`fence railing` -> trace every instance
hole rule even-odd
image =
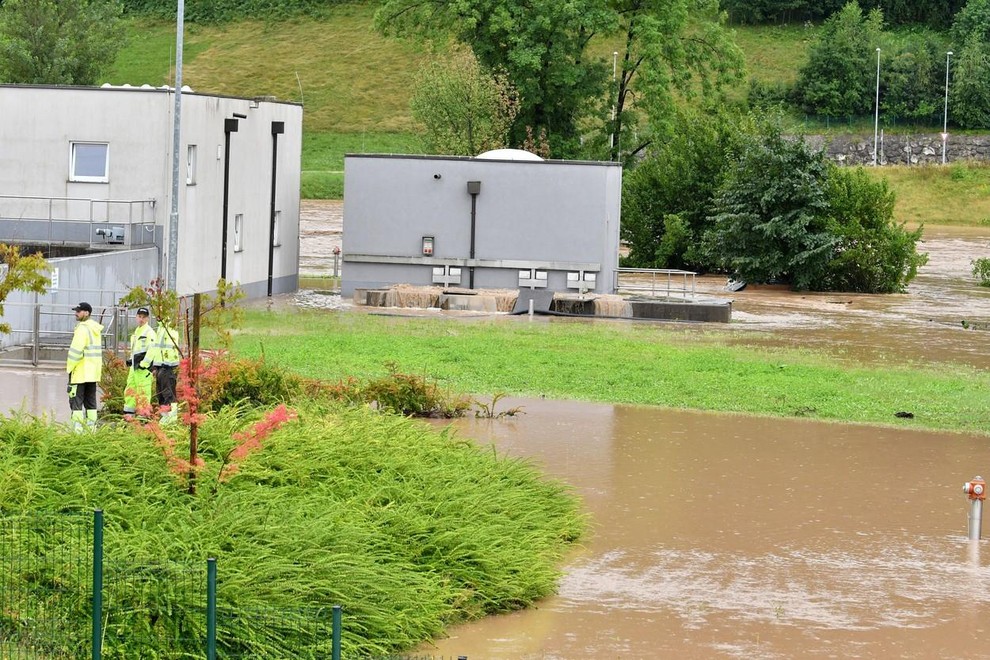
[[[269,632],[276,639],[281,631],[291,630],[302,645],[279,653],[278,658],[340,659],[342,619],[341,606],[305,606],[296,608],[252,610],[217,601],[218,567],[215,558],[199,564],[121,562],[105,555],[103,511],[88,513],[53,513],[0,518],[0,658],[28,660],[82,658],[123,660],[133,658],[268,658],[268,654],[250,643]]]
[[[21,229],[16,237],[23,241],[56,242],[107,246],[117,244],[123,247],[135,245],[146,245],[153,242],[156,222],[155,211],[157,203],[155,199],[128,200],[12,195],[0,195],[0,220],[17,221]],[[44,229],[29,231],[24,223],[39,225]]]
[[[696,273],[691,271],[670,269],[617,268],[614,272],[613,290],[617,292],[623,291],[648,293],[652,297],[680,298],[685,299],[696,297]]]
[[[10,347],[0,355],[0,364],[30,364],[34,366],[54,360],[64,361],[65,356],[61,354],[53,358],[45,354],[52,350],[59,351],[69,348],[76,323],[75,316],[68,304],[12,302],[5,302],[5,317],[10,320],[11,331],[2,344]],[[128,310],[114,305],[104,305],[94,304],[94,316],[104,327],[102,334],[104,349],[113,352],[118,358],[128,339]]]

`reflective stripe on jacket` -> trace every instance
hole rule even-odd
[[[163,321],[159,323],[154,344],[148,352],[145,360],[149,365],[158,366],[178,366],[180,359],[177,343],[178,336],[175,330],[168,326],[166,322]]]
[[[101,334],[103,329],[102,325],[91,318],[79,322],[75,328],[67,359],[66,370],[70,377],[70,383],[100,382],[102,374],[103,351]]]
[[[130,341],[130,357],[133,359],[144,354],[139,364],[133,364],[134,368],[147,368],[151,365],[148,360],[147,355],[156,341],[156,331],[146,323],[145,325],[136,327],[131,336]]]

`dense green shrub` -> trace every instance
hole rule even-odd
[[[979,283],[981,286],[990,287],[990,258],[979,258],[972,262],[972,274],[979,279]]]
[[[955,61],[955,72],[950,90],[950,99],[953,122],[965,128],[983,128],[990,127],[990,40],[981,37],[975,30],[967,36],[958,52]]]
[[[902,292],[915,276],[918,268],[927,262],[927,255],[917,253],[916,246],[922,235],[922,228],[911,231],[893,221],[894,196],[884,180],[876,181],[861,168],[842,168],[830,165],[827,186],[828,210],[828,231],[838,239],[833,249],[833,256],[819,281],[811,283],[810,288],[821,290],[885,293]]]
[[[553,592],[558,574],[556,564],[584,528],[577,501],[562,484],[548,480],[526,461],[501,458],[466,441],[395,416],[374,415],[367,410],[308,405],[271,433],[224,478],[221,467],[248,430],[261,422],[263,411],[240,407],[209,414],[200,427],[201,467],[194,496],[187,492],[184,477],[170,471],[161,445],[183,441],[185,429],[178,425],[153,437],[129,424],[104,425],[98,433],[75,433],[37,420],[0,418],[0,473],[19,476],[0,489],[0,512],[7,517],[43,512],[104,510],[107,523],[105,535],[106,581],[114,590],[104,605],[114,613],[104,631],[105,658],[196,657],[204,649],[203,583],[193,599],[175,600],[176,581],[154,578],[165,561],[200,566],[214,556],[219,566],[218,608],[227,612],[266,612],[265,625],[242,630],[240,638],[225,640],[224,657],[279,658],[329,657],[326,636],[316,638],[290,615],[304,606],[343,605],[343,657],[383,657],[440,635],[446,625],[488,613],[519,608]],[[59,584],[64,595],[53,614],[62,630],[89,631],[86,569],[65,576],[80,584]],[[7,593],[39,589],[38,575],[27,571],[6,576]],[[24,634],[32,629],[31,611],[4,611],[5,622]],[[135,632],[152,632],[160,642],[155,648],[139,647]],[[38,560],[37,569],[48,570],[52,563]],[[31,547],[43,557],[44,543]]]
[[[721,4],[733,21],[744,23],[759,23],[802,20],[817,20],[827,18],[842,7],[844,0],[825,0],[820,2],[816,0],[726,0]],[[956,12],[965,4],[965,0],[863,0],[860,5],[867,10],[876,8],[881,10],[891,25],[914,25],[919,24],[938,29],[946,27]]]
[[[705,235],[706,249],[714,265],[748,282],[784,281],[799,289],[807,289],[821,279],[837,239],[827,232],[826,220],[828,207],[825,184],[828,165],[822,152],[811,148],[803,140],[784,137],[779,124],[769,123],[764,124],[765,135],[749,136],[738,160],[731,165],[725,182],[715,197],[710,228]]]
[[[713,198],[723,179],[728,165],[734,160],[743,133],[750,130],[748,121],[724,112],[714,111],[703,117],[701,113],[682,110],[673,119],[669,138],[656,144],[644,160],[623,178],[621,238],[630,246],[630,253],[622,262],[631,267],[703,268],[706,261],[696,250],[699,239],[707,224]],[[667,238],[668,226],[676,232]]]

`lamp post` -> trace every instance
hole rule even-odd
[[[170,290],[177,291],[177,260],[179,209],[179,165],[182,88],[182,73],[184,30],[184,0],[178,0],[177,7],[176,56],[174,88],[172,163],[172,188],[170,212],[168,227],[166,285]]]
[[[618,51],[613,51],[612,87],[616,94],[616,97],[613,102],[611,110],[610,156],[610,160],[615,160],[615,124],[618,99],[618,93],[615,88],[616,70]]]
[[[875,133],[874,137],[873,166],[876,166],[878,162],[878,127],[879,105],[880,64],[880,59],[881,49],[876,47],[877,61],[876,92],[875,105]]]
[[[949,80],[949,65],[950,57],[954,54],[951,50],[946,53],[945,95],[943,120],[942,145],[942,165],[946,164],[946,147],[948,135],[947,130],[947,107]]]

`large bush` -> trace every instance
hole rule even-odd
[[[765,135],[753,135],[747,139],[739,159],[731,166],[726,179],[715,198],[711,218],[712,226],[705,235],[706,249],[714,265],[748,282],[786,281],[799,289],[809,289],[822,278],[836,240],[827,230],[827,199],[825,187],[828,165],[822,152],[813,149],[802,140],[788,138],[782,134],[779,123],[766,122],[764,126]]]
[[[811,288],[818,290],[849,291],[876,293],[902,292],[915,276],[918,268],[927,262],[927,255],[917,253],[916,246],[922,235],[922,228],[911,231],[893,221],[894,195],[889,189],[885,180],[876,181],[861,168],[840,168],[831,164],[828,173],[827,189],[828,207],[828,231],[838,239],[833,248],[833,255],[820,281],[811,283]]]
[[[707,224],[713,198],[724,178],[728,164],[735,159],[742,133],[748,130],[747,121],[723,112],[713,112],[703,117],[701,113],[683,110],[674,117],[669,139],[657,144],[643,161],[623,178],[621,238],[631,247],[624,264],[633,267],[705,268],[706,260],[697,250],[698,242]]]
[[[320,15],[325,12],[328,6],[342,4],[347,0],[185,0],[185,18],[191,22],[214,23],[246,18],[264,19],[292,17],[303,14]],[[175,0],[123,0],[124,7],[129,13],[145,14],[167,19],[175,19],[177,8]]]

